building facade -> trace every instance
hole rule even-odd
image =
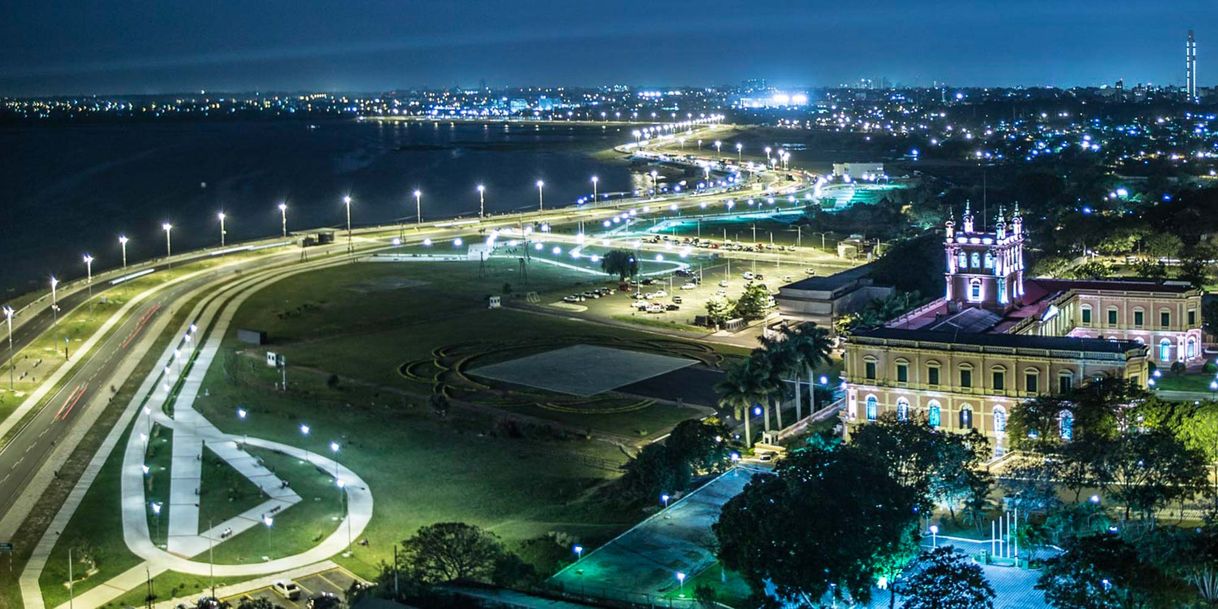
[[[1067,280],[1024,278],[1023,225],[1017,208],[1009,219],[1001,211],[992,231],[977,231],[970,210],[966,208],[959,231],[950,219],[945,226],[945,296],[876,328],[855,333],[845,344],[845,406],[842,414],[847,431],[890,412],[900,419],[924,415],[933,426],[959,431],[977,430],[989,437],[999,455],[1006,449],[1006,420],[1017,403],[1039,396],[1063,394],[1095,378],[1120,378],[1145,388],[1151,381],[1151,363],[1165,368],[1175,362],[1192,362],[1201,358],[1201,291],[1179,282]],[[1060,434],[1072,434],[1072,420],[1062,419]]]

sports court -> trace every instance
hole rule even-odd
[[[470,370],[471,375],[563,394],[587,397],[662,375],[698,363],[691,359],[591,345],[576,345]]]

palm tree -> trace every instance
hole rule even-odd
[[[797,325],[792,328],[788,327],[783,330],[792,352],[796,353],[800,364],[806,372],[808,380],[811,402],[811,410],[815,413],[814,372],[815,367],[831,365],[830,356],[832,346],[828,331],[811,322],[805,322]],[[796,382],[797,417],[802,419],[800,403],[799,383]]]
[[[732,407],[736,417],[744,421],[746,447],[752,447],[752,440],[750,424],[752,406],[765,399],[768,391],[766,383],[768,373],[755,358],[749,358],[735,362],[727,369],[723,379],[714,386],[722,405]]]
[[[765,370],[765,381],[768,388],[767,396],[773,399],[777,421],[778,429],[783,429],[782,414],[782,404],[787,395],[785,381],[788,374],[798,374],[799,366],[794,353],[784,341],[780,340],[760,337],[763,347],[753,351],[750,357],[760,360],[759,366]],[[768,408],[767,410],[767,425],[768,423]]]

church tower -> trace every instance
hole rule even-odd
[[[957,232],[954,220],[949,218],[945,225],[946,283],[946,300],[958,307],[981,307],[1003,315],[1021,301],[1024,293],[1023,286],[1023,231],[1022,220],[1017,204],[1009,222],[1004,210],[1000,210],[996,219],[993,232],[976,232],[970,203],[966,203],[961,230]]]

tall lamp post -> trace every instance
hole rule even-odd
[[[597,192],[599,178],[595,175],[591,177],[591,181],[593,186],[593,196],[592,201],[594,205],[597,203]]]
[[[416,224],[421,224],[421,190],[416,189],[413,193],[416,203]]]
[[[5,305],[2,310],[7,322],[8,332],[9,361],[10,375],[10,390],[14,389],[14,371],[15,365],[12,332],[12,319],[15,312],[11,306]]]
[[[343,197],[346,213],[347,236],[348,246],[348,252],[353,252],[353,244],[351,224],[351,198],[349,195]]]
[[[738,142],[737,142],[735,146],[737,151],[738,159],[738,163],[741,162],[742,158],[742,143]]]
[[[225,225],[226,214],[223,212],[219,212],[217,215],[220,225],[220,243],[221,247],[225,247],[225,238],[226,234]]]
[[[544,200],[543,195],[544,181],[539,180],[535,183],[538,189],[539,197],[539,211],[544,211]]]
[[[287,206],[285,202],[278,203],[278,208],[281,213],[281,231],[282,237],[287,238],[286,219],[286,214]]]
[[[716,153],[721,156],[721,148],[722,142],[718,140],[714,141],[714,145],[716,149]]]
[[[121,235],[117,238],[120,244],[122,259],[122,267],[125,269],[127,266],[127,249],[126,247],[129,240],[126,236]]]
[[[87,254],[83,254],[83,261],[86,265],[87,277],[87,283],[89,287],[89,292],[90,298],[92,293],[92,277],[91,266],[94,259],[91,255]]]
[[[57,278],[51,275],[50,281],[52,300],[51,308],[52,308],[54,320],[52,321],[57,321],[58,308],[57,299],[57,286],[59,282]]]
[[[172,224],[166,222],[162,224],[162,229],[164,230],[166,237],[167,260],[171,259],[172,254],[171,243],[171,232],[173,228]],[[171,260],[169,263],[171,267]]]
[[[479,218],[483,218],[485,214],[485,206],[484,195],[485,189],[484,185],[480,184],[476,187],[479,194],[480,205]]]

